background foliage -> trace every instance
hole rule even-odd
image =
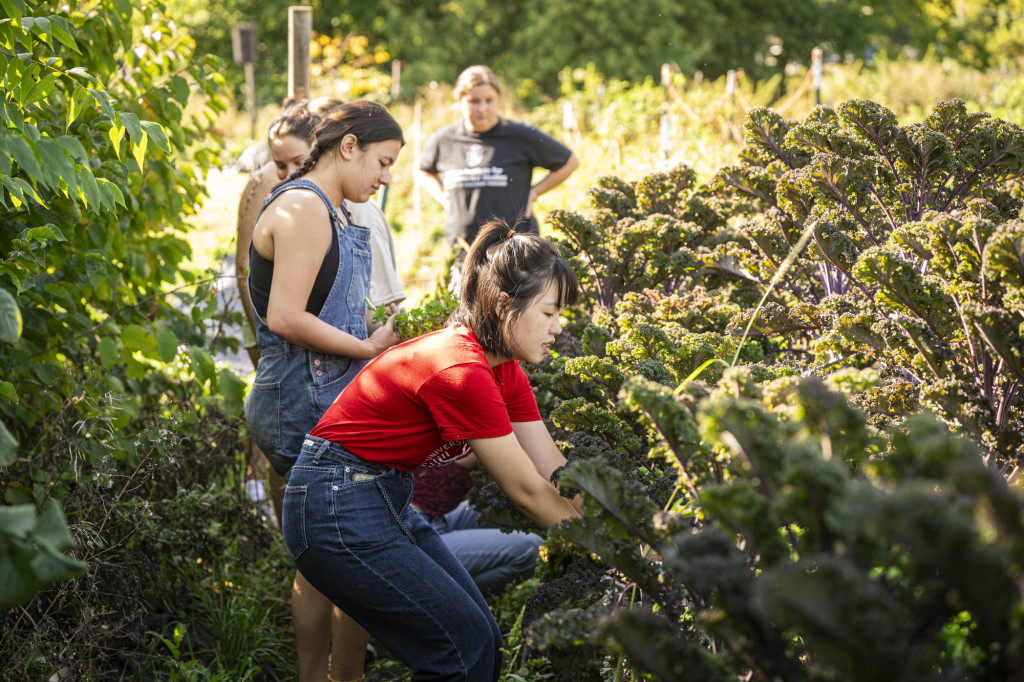
[[[589,192],[593,208],[585,214],[555,210],[551,218],[580,277],[588,304],[571,314],[556,357],[533,378],[550,396],[540,399],[570,461],[560,480],[564,492],[584,491],[585,514],[548,534],[548,558],[560,568],[527,602],[528,640],[547,656],[558,679],[618,679],[624,670],[654,679],[876,679],[883,674],[909,679],[1019,679],[1020,665],[1022,498],[1011,486],[1024,453],[1019,367],[1024,315],[1019,308],[1024,262],[1021,226],[1024,129],[952,101],[940,103],[923,123],[899,126],[890,111],[861,99],[816,109],[804,122],[788,121],[769,109],[753,109],[745,120],[746,145],[739,161],[702,185],[685,166],[633,182],[606,176]],[[517,525],[523,521],[483,473],[471,498],[494,519]]]
[[[830,55],[864,58],[868,53],[898,55],[909,49],[918,55],[936,53],[978,68],[1018,63],[1024,53],[1024,35],[1019,27],[1024,16],[1024,1],[952,3],[929,0],[868,0],[856,3],[813,1],[700,2],[680,3],[667,0],[642,0],[627,5],[606,0],[571,0],[555,3],[531,0],[515,4],[467,0],[437,3],[395,0],[370,3],[309,1],[316,32],[333,37],[360,34],[375,51],[383,51],[403,62],[402,93],[408,96],[431,81],[449,82],[468,64],[487,63],[511,84],[532,83],[550,95],[558,90],[559,74],[566,66],[585,67],[590,63],[606,78],[640,81],[658,72],[662,63],[672,63],[687,77],[699,71],[714,79],[736,68],[760,79],[782,71],[790,61],[807,64],[813,46],[822,46]],[[249,20],[258,23],[262,57],[257,66],[262,102],[279,101],[287,73],[287,8],[295,2],[231,0],[215,5],[194,0],[169,0],[170,11],[194,36],[199,54],[215,54],[231,62],[231,24]],[[228,62],[226,69],[232,83],[241,84],[241,68]]]
[[[158,3],[138,7],[121,0],[105,0],[87,4],[4,0],[0,32],[0,186],[0,464],[5,469],[0,485],[0,593],[3,663],[15,677],[63,676],[104,677],[132,669],[146,646],[143,627],[161,631],[174,610],[157,617],[166,607],[191,608],[180,596],[213,575],[203,561],[255,546],[242,536],[256,532],[265,550],[268,534],[250,508],[215,482],[241,476],[228,460],[209,457],[237,444],[237,415],[244,384],[232,371],[217,368],[211,355],[230,341],[216,334],[216,281],[183,267],[190,253],[182,221],[201,205],[206,170],[218,162],[219,139],[213,134],[214,116],[224,108],[219,60],[194,56],[192,40],[174,26]],[[235,507],[228,524],[210,517],[210,510]],[[231,665],[243,679],[253,672]]]

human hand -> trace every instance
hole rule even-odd
[[[529,192],[527,206],[526,204],[525,217],[528,219],[533,216],[533,205],[538,197],[538,195],[535,189],[531,188]]]
[[[394,330],[394,318],[398,311],[398,306],[394,303],[387,305],[387,309],[390,314],[386,322],[375,330],[373,332],[367,340],[372,349],[372,355],[369,357],[375,357],[385,350],[399,343],[401,339]]]

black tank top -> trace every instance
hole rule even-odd
[[[274,268],[274,261],[268,260],[258,253],[250,242],[249,248],[250,262],[248,285],[255,311],[261,318],[266,319],[270,291]],[[336,277],[340,258],[337,236],[332,233],[331,244],[323,259],[305,308],[306,312],[319,316]],[[343,204],[341,208],[347,222],[351,224],[353,220]],[[332,230],[336,228],[332,225]]]

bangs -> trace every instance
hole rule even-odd
[[[552,277],[556,285],[558,302],[560,308],[567,308],[575,304],[579,296],[579,286],[578,279],[575,272],[567,262],[559,258],[555,263],[554,271]]]

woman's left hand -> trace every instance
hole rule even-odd
[[[396,304],[389,304],[388,309],[391,314],[385,323],[373,331],[367,340],[375,350],[371,357],[375,357],[385,350],[399,343],[402,340],[394,330],[394,316],[398,313],[398,308]]]

